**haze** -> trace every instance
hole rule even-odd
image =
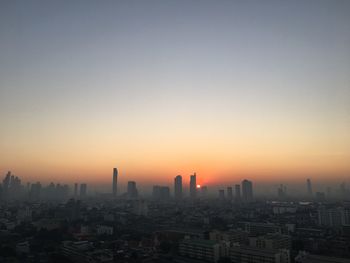
[[[158,1],[1,1],[0,14],[0,174],[10,170],[27,180],[106,183],[111,181],[112,167],[119,167],[121,181],[134,180],[141,182],[172,182],[175,175],[182,174],[185,179],[195,170],[205,185],[237,181],[247,176],[254,181],[266,182],[276,180],[294,182],[309,177],[319,181],[342,180],[350,175],[350,1],[309,1]]]

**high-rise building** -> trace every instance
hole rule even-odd
[[[236,184],[235,187],[235,198],[238,203],[241,199],[241,188],[239,184]]]
[[[311,181],[308,177],[307,182],[307,193],[309,197],[312,197],[313,194]]]
[[[117,168],[113,168],[113,176],[112,189],[113,197],[116,197],[117,195],[117,186],[118,172]]]
[[[179,175],[175,177],[174,182],[174,196],[176,200],[178,200],[182,199],[182,177],[183,176]]]
[[[242,181],[242,193],[243,201],[247,202],[252,201],[253,197],[253,189],[252,182],[246,179]]]
[[[87,192],[87,184],[84,183],[80,185],[80,197],[84,198],[85,196],[86,198]]]
[[[197,188],[196,177],[196,173],[194,173],[194,174],[190,176],[190,198],[195,199],[196,197]]]
[[[232,200],[233,198],[233,191],[232,187],[227,187],[227,198],[228,200]]]
[[[127,190],[127,194],[128,198],[135,199],[138,197],[138,191],[136,187],[136,182],[134,181],[129,181],[128,183]]]

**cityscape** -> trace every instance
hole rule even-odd
[[[0,0],[0,263],[350,263],[350,0],[49,0]]]
[[[240,183],[218,190],[217,194],[211,193],[208,187],[197,184],[197,173],[190,175],[189,187],[184,187],[181,175],[174,176],[173,186],[154,185],[151,195],[144,195],[138,190],[136,181],[128,181],[126,191],[122,191],[118,185],[119,169],[113,168],[111,175],[111,187],[108,193],[90,193],[86,183],[72,185],[51,183],[45,186],[38,182],[25,184],[9,171],[1,182],[0,195],[1,262],[14,262],[10,260],[16,258],[21,262],[254,262],[286,263],[291,262],[350,262],[350,189],[342,182],[336,195],[328,187],[326,192],[314,192],[311,179],[305,179],[305,195],[298,197],[289,197],[286,184],[276,188],[276,194],[268,198],[255,195],[253,182],[245,179]]]

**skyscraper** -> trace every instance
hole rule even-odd
[[[117,186],[118,172],[117,168],[113,168],[113,176],[112,189],[113,197],[116,197],[117,195]]]
[[[136,187],[136,182],[134,181],[129,181],[128,183],[127,190],[127,194],[128,198],[132,199],[136,199],[138,196],[138,191]]]
[[[196,179],[196,173],[194,173],[194,174],[190,176],[190,198],[195,199],[196,197],[196,190],[197,192],[196,186],[197,188]]]
[[[307,181],[307,193],[309,197],[312,197],[313,193],[312,188],[311,179],[308,178]]]
[[[245,180],[242,181],[242,193],[243,201],[247,202],[252,201],[253,197],[253,186],[251,181],[245,179]]]
[[[241,199],[241,191],[240,186],[241,185],[237,184],[235,186],[235,196],[236,202],[239,202]]]
[[[227,187],[227,198],[228,200],[232,200],[233,198],[233,191],[232,187]]]
[[[182,199],[182,177],[183,176],[179,175],[175,177],[174,182],[174,196],[176,200],[178,200]]]

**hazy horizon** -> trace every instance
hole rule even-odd
[[[64,183],[85,182],[98,185],[111,183],[113,166],[119,168],[122,182],[133,180],[141,184],[172,184],[175,176],[181,173],[186,183],[190,174],[197,171],[199,183],[205,185],[222,185],[248,178],[257,183],[303,183],[307,177],[318,183],[350,181],[350,1],[221,1],[217,2],[207,1],[102,1],[2,1],[0,5],[0,151],[0,176],[10,170],[24,181],[60,182]]]

